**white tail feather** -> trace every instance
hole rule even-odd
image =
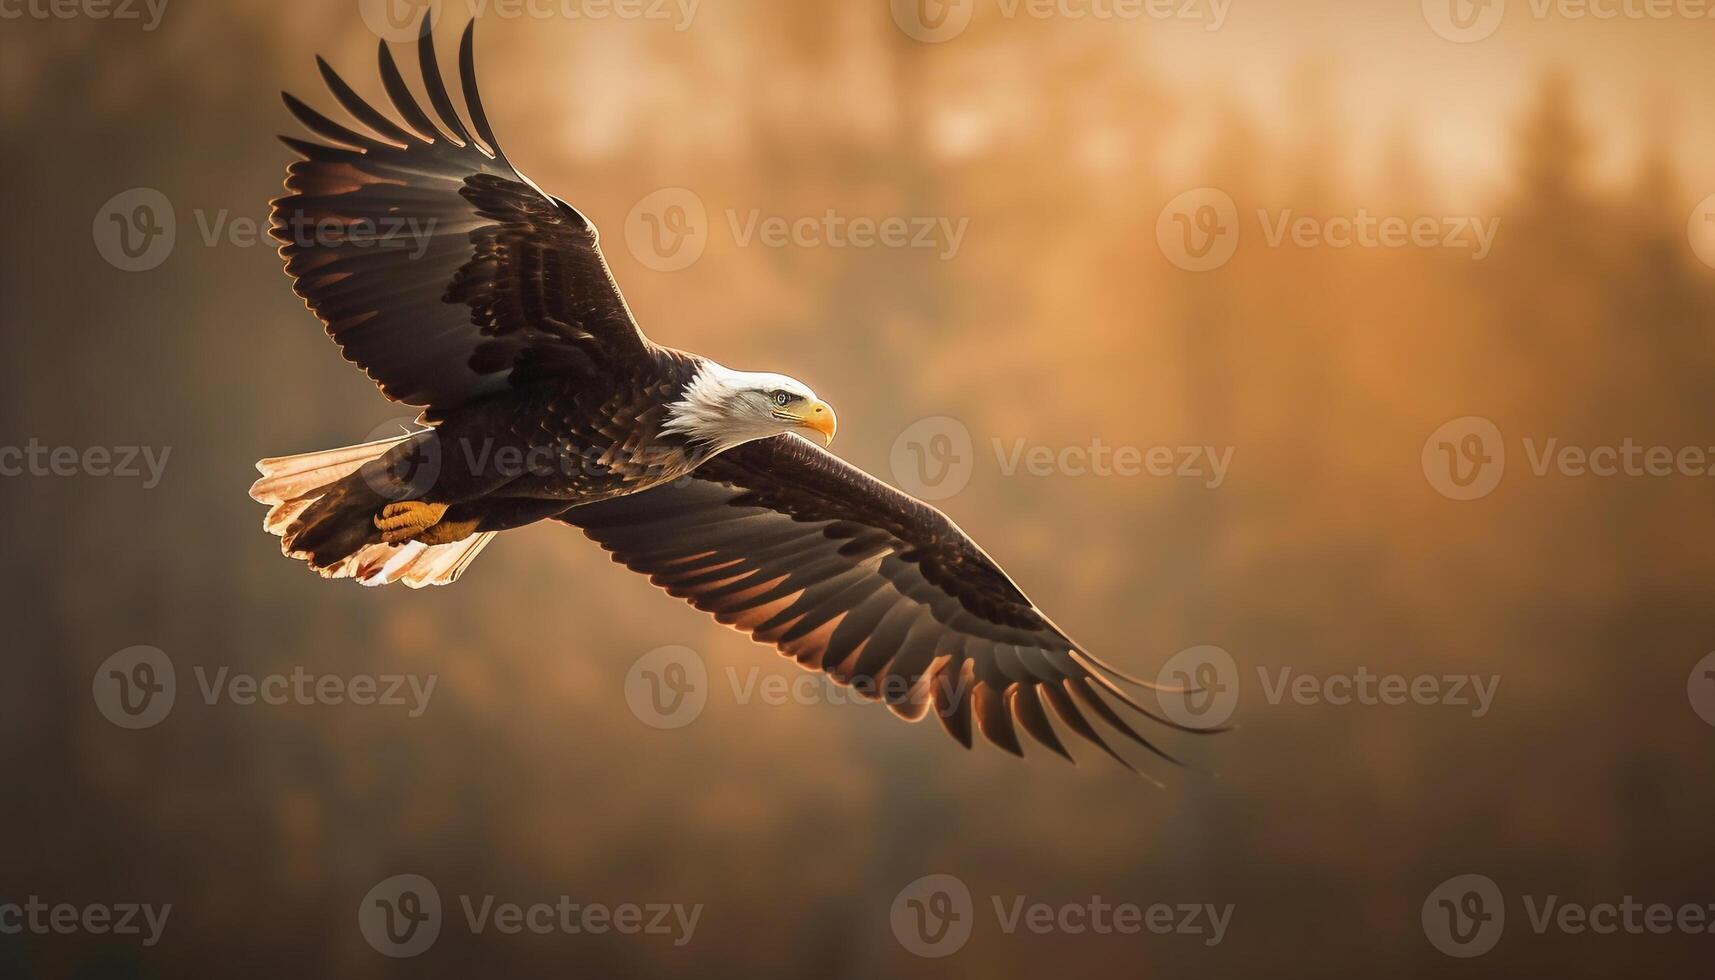
[[[373,544],[359,550],[338,564],[319,571],[328,578],[353,578],[367,586],[377,586],[400,582],[413,589],[434,585],[447,585],[456,581],[470,563],[498,532],[484,532],[449,544],[429,546],[419,542],[409,542],[403,545]]]
[[[394,438],[318,452],[264,459],[255,464],[262,475],[249,489],[252,499],[271,506],[263,522],[266,531],[284,538],[294,521],[321,496],[325,488],[349,475],[416,433],[408,432]],[[431,546],[416,541],[399,545],[380,543],[364,546],[337,564],[316,571],[327,578],[354,578],[364,585],[377,586],[400,581],[412,589],[453,583],[497,532],[485,532],[453,543]],[[306,559],[306,553],[287,551],[289,557]]]
[[[264,475],[251,486],[250,495],[256,501],[273,505],[300,499],[311,492],[353,473],[365,463],[380,456],[394,446],[415,434],[408,432],[400,436],[358,445],[310,453],[262,459],[255,466]]]

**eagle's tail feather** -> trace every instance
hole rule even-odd
[[[277,505],[269,511],[269,524],[274,525],[279,505],[303,499],[307,495],[357,471],[365,462],[378,457],[413,434],[406,433],[397,437],[351,446],[303,454],[270,458],[258,461],[256,466],[262,477],[250,488],[250,495],[255,501]]]
[[[374,484],[394,480],[390,467],[363,468],[419,433],[407,433],[395,438],[312,453],[264,459],[256,464],[262,476],[249,490],[252,498],[271,507],[263,523],[266,531],[282,537],[282,551],[289,557],[305,560],[324,578],[354,578],[366,585],[382,585],[397,581],[413,588],[452,583],[491,539],[494,533],[476,534],[456,542],[431,546],[419,541],[387,545],[374,525],[375,513],[398,496],[382,492],[393,488]]]
[[[325,576],[332,578],[350,577],[369,587],[400,582],[411,588],[450,584],[458,579],[464,570],[498,532],[478,533],[456,542],[432,546],[416,541],[400,545],[377,543],[364,546],[331,567],[318,570]]]

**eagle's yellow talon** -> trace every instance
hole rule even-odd
[[[479,522],[476,518],[465,521],[441,521],[418,534],[415,540],[430,546],[450,544],[464,539],[475,533]]]
[[[417,501],[404,501],[387,504],[374,519],[375,526],[382,531],[383,542],[397,544],[411,541],[439,522],[448,509],[448,504]]]

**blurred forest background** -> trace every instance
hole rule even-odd
[[[1715,273],[1687,243],[1687,218],[1715,188],[1715,24],[1535,21],[1520,6],[1493,39],[1459,46],[1434,36],[1415,3],[1234,4],[1225,24],[1003,19],[984,3],[962,37],[924,45],[897,29],[885,3],[704,1],[687,31],[658,22],[485,18],[476,47],[489,116],[520,169],[594,218],[629,303],[654,340],[802,378],[840,409],[838,453],[885,478],[895,436],[927,415],[959,418],[978,443],[1233,446],[1227,481],[1006,475],[990,460],[943,506],[1074,636],[1136,674],[1197,643],[1230,650],[1244,678],[1235,733],[1171,742],[1192,768],[1152,767],[1165,792],[1086,753],[1076,769],[1036,751],[1023,763],[867,706],[735,704],[726,669],[795,675],[796,668],[652,589],[567,528],[508,533],[453,588],[420,593],[322,582],[281,557],[246,492],[256,457],[355,443],[400,416],[337,353],[291,292],[269,245],[205,244],[197,221],[264,220],[289,158],[281,87],[336,116],[311,59],[322,53],[365,95],[379,98],[373,44],[355,3],[172,2],[155,32],[117,21],[13,19],[0,24],[0,372],[4,444],[172,446],[164,480],[5,478],[0,484],[8,647],[0,673],[0,899],[173,902],[164,941],[150,950],[117,938],[0,936],[0,975],[131,975],[1044,976],[1610,975],[1709,962],[1709,936],[1535,936],[1518,916],[1493,953],[1457,963],[1428,945],[1418,918],[1425,894],[1456,873],[1489,874],[1507,892],[1582,901],[1715,902],[1715,734],[1687,705],[1687,673],[1715,644],[1710,479],[1532,476],[1520,442],[1715,446]],[[353,911],[370,885],[399,871],[427,875],[444,896],[706,903],[696,940],[681,949],[651,938],[474,936],[452,924],[420,960],[386,961],[363,943]],[[959,875],[975,893],[1052,901],[1235,903],[1231,932],[1216,948],[1183,936],[1004,936],[990,915],[953,960],[917,960],[890,936],[887,910],[903,884],[933,871]],[[191,666],[247,672],[436,673],[440,684],[423,718],[376,708],[206,706]],[[1487,258],[1459,250],[1267,247],[1251,214],[1289,208],[1297,215],[1473,216],[1501,222]],[[1495,709],[1269,704],[1256,669],[1500,676]],[[738,246],[725,214],[968,217],[957,251]],[[632,717],[621,687],[635,658],[665,643],[696,648],[718,680],[707,711],[687,728],[657,732]],[[179,666],[179,703],[166,723],[137,733],[114,727],[90,703],[96,665],[133,643],[162,647]],[[1429,433],[1466,414],[1489,417],[1507,437],[1508,473],[1493,495],[1462,503],[1437,494],[1418,462]],[[1231,194],[1246,226],[1233,260],[1200,275],[1173,266],[1153,234],[1165,202],[1200,185]],[[686,270],[657,272],[628,252],[622,229],[633,204],[661,187],[689,187],[709,208],[708,250]],[[174,254],[147,273],[113,269],[90,240],[103,201],[139,185],[164,192],[178,215]],[[438,30],[449,46],[466,17],[451,4]]]

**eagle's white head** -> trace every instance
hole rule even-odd
[[[683,434],[690,441],[705,444],[715,453],[752,441],[806,428],[821,435],[825,444],[831,443],[836,430],[836,413],[807,386],[793,378],[773,373],[735,371],[707,360],[681,394],[681,398],[669,405],[663,432]]]

